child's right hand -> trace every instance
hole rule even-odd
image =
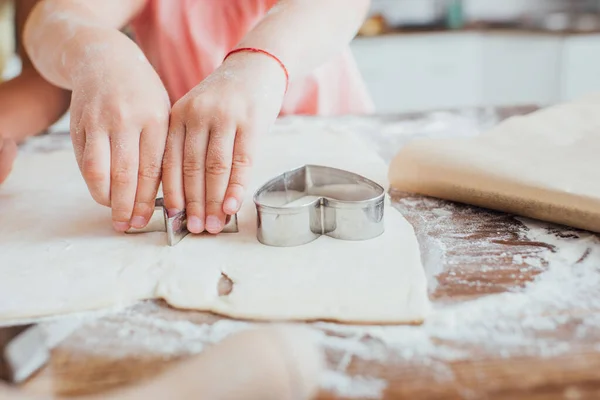
[[[16,144],[13,140],[7,139],[3,139],[0,135],[0,183],[2,183],[8,176],[12,169],[13,164],[17,154],[17,148]]]
[[[67,0],[44,0],[32,9],[25,25],[23,43],[34,66],[46,80],[56,86],[72,91],[71,104],[71,134],[77,161],[92,197],[99,203],[111,207],[113,224],[116,230],[124,231],[131,227],[141,228],[146,225],[154,208],[155,197],[160,183],[162,158],[167,135],[170,107],[168,95],[158,75],[137,45],[120,31],[143,10],[148,0],[115,0],[93,1]]]
[[[139,228],[146,226],[154,209],[154,204],[161,177],[161,164],[168,128],[170,104],[166,90],[156,72],[138,49],[107,49],[105,61],[82,69],[74,79],[71,107],[71,134],[77,161],[92,197],[99,203],[112,208],[113,227],[122,232],[133,226]]]

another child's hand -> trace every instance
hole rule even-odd
[[[166,91],[157,74],[136,48],[129,52],[106,54],[104,65],[95,65],[85,68],[79,77],[74,78],[74,84],[71,107],[71,134],[78,164],[92,196],[98,203],[112,208],[113,225],[117,231],[125,231],[131,226],[140,228],[146,225],[153,211],[156,194],[160,183],[161,165],[167,133],[170,105]]]
[[[17,154],[17,147],[16,143],[12,140],[8,139],[3,139],[0,135],[0,183],[5,181],[12,169],[13,164]]]
[[[176,103],[172,108],[170,127],[163,162],[163,187],[166,206],[171,214],[186,208],[188,229],[193,233],[199,233],[205,230],[211,233],[218,233],[223,229],[227,215],[232,215],[240,210],[253,161],[253,146],[257,137],[263,132],[268,130],[279,114],[286,85],[285,75],[279,64],[265,55],[250,53],[237,53],[228,58],[216,71]]]

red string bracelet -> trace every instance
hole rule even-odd
[[[224,57],[224,61],[233,54],[240,52],[247,52],[258,53],[263,54],[271,58],[277,62],[282,68],[285,75],[286,81],[286,87],[285,91],[287,92],[289,84],[289,74],[287,69],[285,65],[278,57],[271,53],[262,49],[256,48],[249,47],[245,48],[238,48],[231,51]]]

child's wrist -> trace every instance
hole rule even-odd
[[[109,69],[125,65],[134,68],[139,59],[143,59],[143,54],[137,45],[119,31],[111,28],[105,28],[91,27],[87,29],[84,28],[78,37],[73,39],[70,47],[71,51],[66,52],[63,58],[64,66],[72,81],[88,76],[96,71]]]
[[[231,50],[224,58],[224,64],[230,64],[234,65],[238,63],[242,63],[246,66],[250,66],[254,65],[266,72],[266,75],[272,80],[278,77],[282,78],[277,80],[282,82],[284,86],[284,93],[287,92],[289,85],[289,74],[286,65],[275,55],[267,51],[258,48],[246,47]]]

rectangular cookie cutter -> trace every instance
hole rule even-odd
[[[270,180],[255,193],[254,197],[257,213],[257,240],[266,245],[284,247],[306,244],[324,235],[343,240],[367,240],[381,235],[384,231],[384,205],[385,191],[382,186],[360,175],[344,170],[318,165],[306,165],[289,171]]]
[[[129,234],[151,232],[166,232],[167,242],[169,246],[173,246],[180,242],[184,237],[188,235],[186,214],[185,210],[178,213],[173,217],[169,217],[165,207],[163,198],[157,198],[155,201],[155,208],[152,216],[146,227],[141,229],[131,228],[125,232]],[[237,213],[229,218],[222,232],[225,233],[233,233],[238,232],[238,226]]]

